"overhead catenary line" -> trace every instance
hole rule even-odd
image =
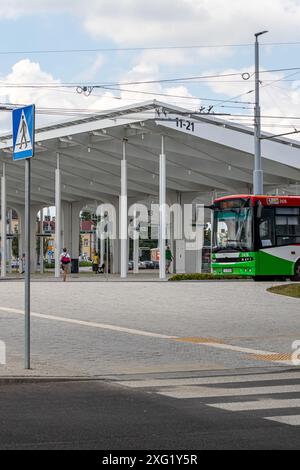
[[[120,88],[120,86],[138,85],[143,84],[166,83],[174,83],[180,81],[188,82],[197,79],[197,80],[210,77],[216,78],[217,77],[240,76],[244,78],[244,73],[233,73],[229,74],[224,74],[205,76],[189,77],[145,81],[116,83],[116,85],[112,84],[97,84],[95,83],[87,85],[82,85],[83,88],[88,87],[92,90],[101,88],[107,91],[116,91],[132,93],[144,94],[152,96],[165,96],[169,98],[177,98],[187,100],[213,101],[218,107],[218,103],[230,103],[250,105],[254,103],[247,101],[237,101],[237,98],[241,97],[253,92],[253,90],[250,90],[235,97],[226,99],[195,97],[189,97],[178,95],[173,95],[161,93],[149,92],[141,90],[132,90]],[[27,83],[0,83],[0,87],[9,88],[46,88],[54,90],[63,88],[78,87],[80,85],[73,83],[54,83],[50,84],[40,83],[31,84]],[[260,73],[267,73],[277,71],[289,70],[297,71],[292,74],[282,78],[282,79],[271,81],[270,83],[278,81],[300,72],[300,68],[294,67],[292,68],[264,70]],[[250,79],[253,74],[248,74]],[[117,85],[118,89],[112,87]],[[268,82],[265,86],[269,86]],[[118,99],[118,96],[113,98]]]
[[[27,82],[10,83],[0,82],[0,87],[9,88],[69,88],[69,87],[73,88],[79,86],[90,86],[96,88],[98,87],[109,86],[142,85],[147,84],[166,83],[189,82],[193,83],[194,80],[198,80],[221,77],[219,78],[238,76],[243,76],[246,72],[235,72],[233,73],[222,73],[206,75],[184,77],[163,79],[125,82],[106,82],[102,83],[98,82],[79,82],[43,83],[25,83]],[[275,69],[261,70],[260,74],[288,71],[300,71],[300,67],[291,67],[287,68],[279,68]],[[254,74],[251,71],[249,78]]]
[[[171,94],[156,92],[150,92],[138,90],[133,90],[121,88],[117,88],[105,86],[102,87],[98,87],[106,90],[110,90],[124,92],[140,94],[155,96],[159,96],[179,98],[189,100],[213,101],[221,102],[225,102],[225,100],[223,99],[205,98],[203,97],[187,96]],[[254,103],[250,102],[246,102],[236,101],[232,100],[231,103],[236,104],[245,104],[250,105]]]
[[[279,134],[270,136],[264,136],[259,139],[263,140],[272,140],[270,139],[281,137],[300,133],[300,130],[295,130],[291,132],[283,133]]]
[[[105,111],[102,109],[78,108],[50,108],[45,107],[41,108],[37,107],[36,112],[43,114],[47,114],[56,113],[60,114],[69,113],[76,113],[86,115],[100,115]],[[182,111],[178,110],[178,114],[183,116],[194,117],[208,116],[211,117],[223,116],[227,116],[232,119],[237,119],[246,120],[253,119],[253,116],[248,114],[214,113],[200,112],[196,110],[190,110]],[[291,116],[269,115],[262,115],[261,117],[264,119],[296,119],[296,120],[300,119],[300,116]],[[24,106],[24,104],[2,104],[0,107],[0,111],[10,111],[15,108]],[[146,116],[147,114],[152,115],[152,112],[144,110],[142,115]],[[123,116],[118,116],[118,119],[131,119],[131,117]],[[167,118],[164,119],[168,120]]]
[[[284,77],[278,79],[267,81],[261,82],[260,85],[260,89],[268,87],[273,85],[273,83],[281,82],[282,81],[298,74],[299,72],[300,74],[300,70],[296,70],[298,71],[292,73],[292,74],[285,75]],[[237,99],[250,94],[254,93],[255,90],[254,89],[250,89],[250,90],[228,99],[229,100],[224,100],[224,104],[225,103],[231,102],[231,100]],[[214,104],[214,107],[219,107],[219,106],[216,101],[216,104]],[[251,76],[252,77],[254,74],[251,75]]]
[[[51,49],[16,50],[0,51],[0,55],[30,54],[62,54],[85,53],[108,52],[118,52],[153,51],[170,50],[207,49],[213,48],[246,47],[252,47],[253,43],[232,43],[226,44],[206,44],[186,45],[182,45],[142,46],[120,47],[93,48]],[[290,42],[271,42],[261,43],[261,47],[272,46],[283,46],[300,45],[300,41],[294,41]]]

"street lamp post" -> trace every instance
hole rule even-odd
[[[255,98],[254,121],[254,126],[255,148],[254,162],[253,185],[253,191],[254,195],[259,195],[263,194],[263,173],[261,159],[261,123],[260,102],[259,89],[260,85],[259,76],[259,46],[258,37],[268,32],[269,31],[262,31],[255,34]]]

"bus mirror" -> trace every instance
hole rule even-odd
[[[257,218],[259,218],[259,220],[262,216],[263,205],[262,205],[261,201],[257,201]]]
[[[215,205],[213,204],[211,205],[204,205],[204,209],[208,209],[213,210],[215,209]]]

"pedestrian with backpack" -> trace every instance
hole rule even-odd
[[[64,248],[60,258],[61,267],[63,272],[63,281],[66,282],[67,278],[67,276],[70,272],[71,263],[71,259],[70,255],[67,250],[67,248]]]

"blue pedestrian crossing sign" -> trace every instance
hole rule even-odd
[[[35,105],[32,105],[21,108],[14,109],[12,114],[13,120],[13,161],[25,159],[33,157],[34,153],[34,144],[35,122]]]

